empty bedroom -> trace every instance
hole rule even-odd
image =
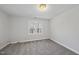
[[[79,42],[79,5],[77,4],[0,4],[0,55],[78,55],[79,53],[79,46],[78,48]]]

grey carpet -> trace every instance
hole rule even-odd
[[[34,41],[22,43],[10,44],[6,46],[6,47],[1,50],[0,51],[0,55],[75,55],[77,54],[73,52],[58,44],[48,39],[43,40],[35,41]]]

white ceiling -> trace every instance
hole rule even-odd
[[[1,10],[2,10],[6,13],[10,15],[17,16],[24,16],[29,17],[27,16],[33,17],[37,17],[50,19],[54,17],[59,14],[69,10],[72,8],[76,7],[79,5],[74,5],[68,4],[70,5],[66,4],[50,4],[46,6],[48,7],[46,11],[42,12],[37,9],[37,5],[35,4],[3,4],[1,5],[0,6]]]

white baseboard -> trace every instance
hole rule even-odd
[[[79,54],[79,52],[63,44],[62,43],[52,39],[49,39],[59,44],[72,51],[78,54]],[[9,44],[19,43],[17,42],[10,42],[12,43],[8,43],[4,45],[4,46],[0,48],[0,50]],[[29,40],[27,41],[22,41],[20,42],[25,42],[34,41],[38,41],[36,40]],[[45,40],[43,39],[38,39],[41,40]]]
[[[77,54],[79,54],[79,52],[71,48],[66,45],[62,44],[62,43],[52,39],[51,40],[57,43],[70,50],[76,53]]]
[[[7,46],[7,45],[17,43],[28,42],[33,41],[44,40],[46,39],[36,39],[34,40],[28,40],[20,41],[10,42],[6,44],[1,47],[0,46],[0,50]]]
[[[11,43],[8,43],[6,44],[1,47],[0,46],[0,50],[7,46],[7,45]]]
[[[31,39],[33,40],[28,40],[20,41],[10,42],[9,44],[19,43],[26,42],[35,41],[42,40],[46,40],[44,39],[33,39],[35,40]]]

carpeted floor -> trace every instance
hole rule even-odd
[[[6,47],[1,50],[0,51],[0,55],[75,55],[77,54],[71,51],[56,43],[48,39],[46,39],[44,40],[34,41],[22,43],[10,44],[6,46]]]

